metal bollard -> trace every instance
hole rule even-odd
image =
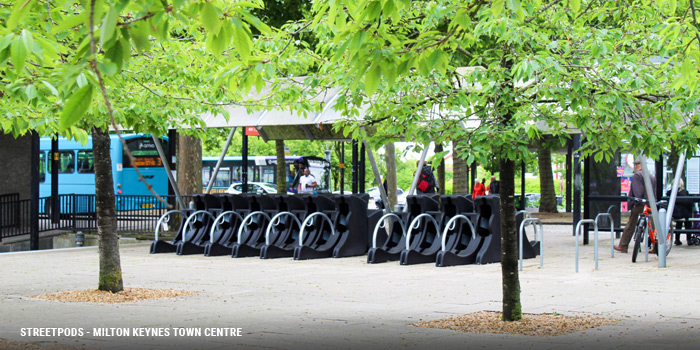
[[[84,233],[81,231],[77,231],[75,235],[75,243],[77,247],[81,247],[84,246],[85,238]]]

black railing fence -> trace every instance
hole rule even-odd
[[[39,199],[38,208],[39,232],[58,230],[96,232],[97,228],[95,195],[60,195],[56,198],[48,197]],[[153,233],[159,218],[170,209],[154,196],[138,195],[116,195],[115,199],[117,222],[117,232],[122,233]],[[0,239],[29,234],[31,229],[31,200],[20,200],[18,194],[0,195]],[[178,207],[174,196],[162,196],[174,209]],[[193,196],[182,196],[185,206],[192,200]]]

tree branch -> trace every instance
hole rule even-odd
[[[94,13],[96,0],[91,0],[90,5],[89,29],[90,43],[90,50],[91,54],[89,63],[97,78],[99,83],[101,92],[106,105],[112,126],[114,129],[122,144],[124,150],[130,160],[133,167],[139,177],[139,181],[143,181],[149,191],[154,194],[155,197],[168,208],[172,208],[173,207],[159,195],[155,191],[150,183],[148,183],[141,173],[136,164],[135,159],[127,146],[126,141],[122,138],[120,130],[116,123],[114,116],[113,109],[110,102],[102,76],[97,66],[96,49],[96,44],[94,34]]]

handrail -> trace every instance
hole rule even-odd
[[[381,216],[379,220],[376,225],[373,233],[372,244],[372,248],[377,248],[377,239],[378,229],[386,227],[386,219],[391,217],[396,219],[399,223],[402,230],[402,235],[406,237],[406,231],[405,226],[400,217],[393,213],[388,213]]]
[[[256,211],[252,212],[246,216],[241,224],[237,233],[237,242],[238,244],[242,244],[242,239],[241,241],[243,229],[245,228],[246,224],[249,219],[251,219],[256,216],[261,215],[270,220],[270,219],[269,215],[264,212],[260,211]]]
[[[224,215],[228,215],[233,214],[233,215],[238,217],[241,221],[242,222],[243,221],[243,217],[237,212],[233,211],[226,211],[224,212],[223,212],[218,216],[217,217],[212,225],[212,227],[210,233],[210,241],[213,245],[214,241],[214,232],[217,227],[217,225],[224,221],[219,219],[223,219]]]
[[[185,215],[182,211],[178,210],[170,210],[161,216],[156,224],[155,237],[156,242],[159,238],[159,232],[160,228],[163,223],[167,223],[170,220],[169,215],[175,213],[180,213],[181,217],[185,217]]]
[[[614,258],[614,254],[615,236],[614,238],[615,233],[614,228],[613,217],[609,212],[607,213],[600,213],[596,216],[595,220],[597,225],[599,219],[603,217],[607,217],[610,223],[611,241],[611,258]]]
[[[272,227],[276,225],[281,221],[281,217],[284,216],[291,216],[297,224],[300,229],[301,229],[301,225],[302,225],[299,219],[292,213],[288,211],[284,211],[275,215],[271,218],[265,233],[265,241],[267,246],[271,245],[270,244],[270,240],[269,237]]]
[[[303,246],[303,237],[304,231],[307,226],[309,226],[313,225],[313,221],[309,219],[311,219],[315,216],[320,216],[328,221],[330,225],[331,229],[331,236],[335,235],[335,230],[333,221],[324,213],[320,212],[314,212],[307,217],[302,224],[299,236],[299,246]]]
[[[188,217],[183,226],[183,234],[182,241],[186,243],[186,234],[188,227],[188,225],[191,225],[191,219],[197,215],[198,214],[205,214],[205,213],[211,217],[211,219],[215,220],[214,216],[209,211],[205,210],[199,210],[194,212]]]
[[[594,226],[594,249],[595,265],[595,269],[598,269],[598,227],[596,221],[593,219],[581,219],[577,224],[575,229],[576,245],[576,271],[578,274],[579,260],[579,235],[581,224],[586,223],[592,223]]]
[[[544,238],[543,229],[543,225],[540,218],[527,218],[522,221],[519,230],[519,270],[522,271],[523,267],[523,239],[524,229],[526,225],[532,223],[534,230],[534,238],[537,242],[537,224],[539,224],[540,229],[542,233],[539,241],[540,251],[540,267],[543,267],[543,236]]]
[[[417,229],[420,224],[421,223],[417,220],[423,217],[428,217],[436,227],[438,235],[440,235],[440,226],[435,219],[431,215],[426,213],[422,213],[414,218],[410,224],[409,229],[406,236],[406,250],[410,250],[410,241],[411,233],[413,229]]]
[[[472,239],[476,239],[476,231],[469,217],[459,214],[452,217],[446,224],[442,235],[441,246],[441,251],[446,251],[446,240],[448,231],[455,229],[457,220],[460,219],[464,219],[470,227],[472,234]]]

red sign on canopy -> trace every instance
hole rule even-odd
[[[260,135],[256,127],[246,127],[245,129],[247,137],[248,136],[260,136]]]

